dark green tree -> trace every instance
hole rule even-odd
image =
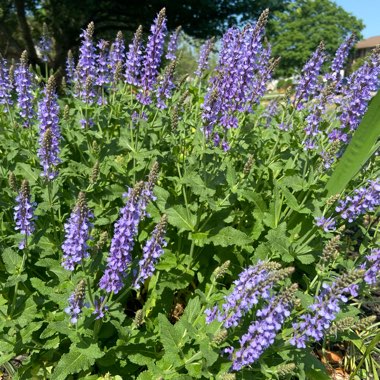
[[[320,41],[324,41],[328,53],[333,55],[341,43],[348,34],[353,33],[360,37],[360,33],[364,26],[363,22],[330,0],[297,0],[289,4],[284,12],[275,12],[274,16],[270,22],[270,40],[273,45],[273,54],[281,57],[280,65],[277,71],[277,75],[288,76],[299,71],[317,47]]]
[[[78,46],[80,30],[85,28],[90,21],[95,22],[96,32],[96,37],[113,38],[118,30],[123,31],[128,39],[139,25],[143,25],[145,32],[149,32],[149,26],[161,8],[166,7],[169,30],[181,25],[185,33],[195,38],[206,38],[216,35],[221,35],[229,26],[256,19],[265,8],[269,8],[273,11],[283,9],[291,0],[148,0],[22,0],[0,0],[0,32],[6,40],[13,41],[14,51],[18,47],[27,49],[32,63],[38,63],[35,45],[38,41],[43,22],[47,24],[56,42],[54,56],[50,65],[56,69],[62,65],[69,49],[74,49]],[[4,49],[0,42],[0,50]]]

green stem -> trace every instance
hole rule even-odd
[[[10,316],[13,316],[16,307],[17,295],[19,284],[21,282],[17,282],[15,286],[13,298],[11,307]],[[22,274],[24,267],[28,251],[28,242],[27,237],[29,236],[26,236],[25,241],[25,247],[23,253],[22,261],[21,266],[19,272],[19,274]]]
[[[52,191],[52,183],[49,179],[48,182],[48,197],[50,209],[51,219],[52,217],[53,238],[56,245],[59,245],[59,243],[57,235],[55,217],[53,208]]]

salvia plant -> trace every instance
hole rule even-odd
[[[13,68],[0,57],[0,200],[0,373],[15,379],[190,379],[332,379],[339,373],[347,379],[378,379],[380,342],[377,303],[380,277],[380,242],[379,238],[380,178],[379,164],[380,98],[374,94],[379,87],[380,51],[377,47],[358,70],[346,77],[341,73],[356,37],[348,35],[334,57],[327,55],[322,41],[299,74],[294,91],[277,97],[265,94],[279,59],[271,56],[271,47],[265,38],[266,10],[256,23],[228,29],[222,39],[215,68],[210,70],[210,54],[216,47],[212,38],[201,47],[197,70],[180,79],[175,69],[182,56],[176,52],[180,29],[169,32],[164,8],[146,32],[140,26],[129,43],[119,31],[114,41],[96,40],[94,22],[81,32],[79,53],[68,52],[64,85],[57,86],[58,77],[42,78],[31,71],[25,52]],[[40,48],[43,60],[48,59],[51,43],[45,31]]]

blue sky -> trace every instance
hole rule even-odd
[[[363,21],[366,26],[362,33],[365,38],[376,36],[380,36],[380,0],[334,0],[334,2],[341,6],[341,7]]]

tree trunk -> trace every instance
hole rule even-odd
[[[29,60],[32,64],[40,64],[36,51],[32,37],[29,25],[27,22],[25,14],[25,0],[14,0],[15,8],[16,6],[17,16],[18,22],[20,27],[27,51],[28,52]]]

